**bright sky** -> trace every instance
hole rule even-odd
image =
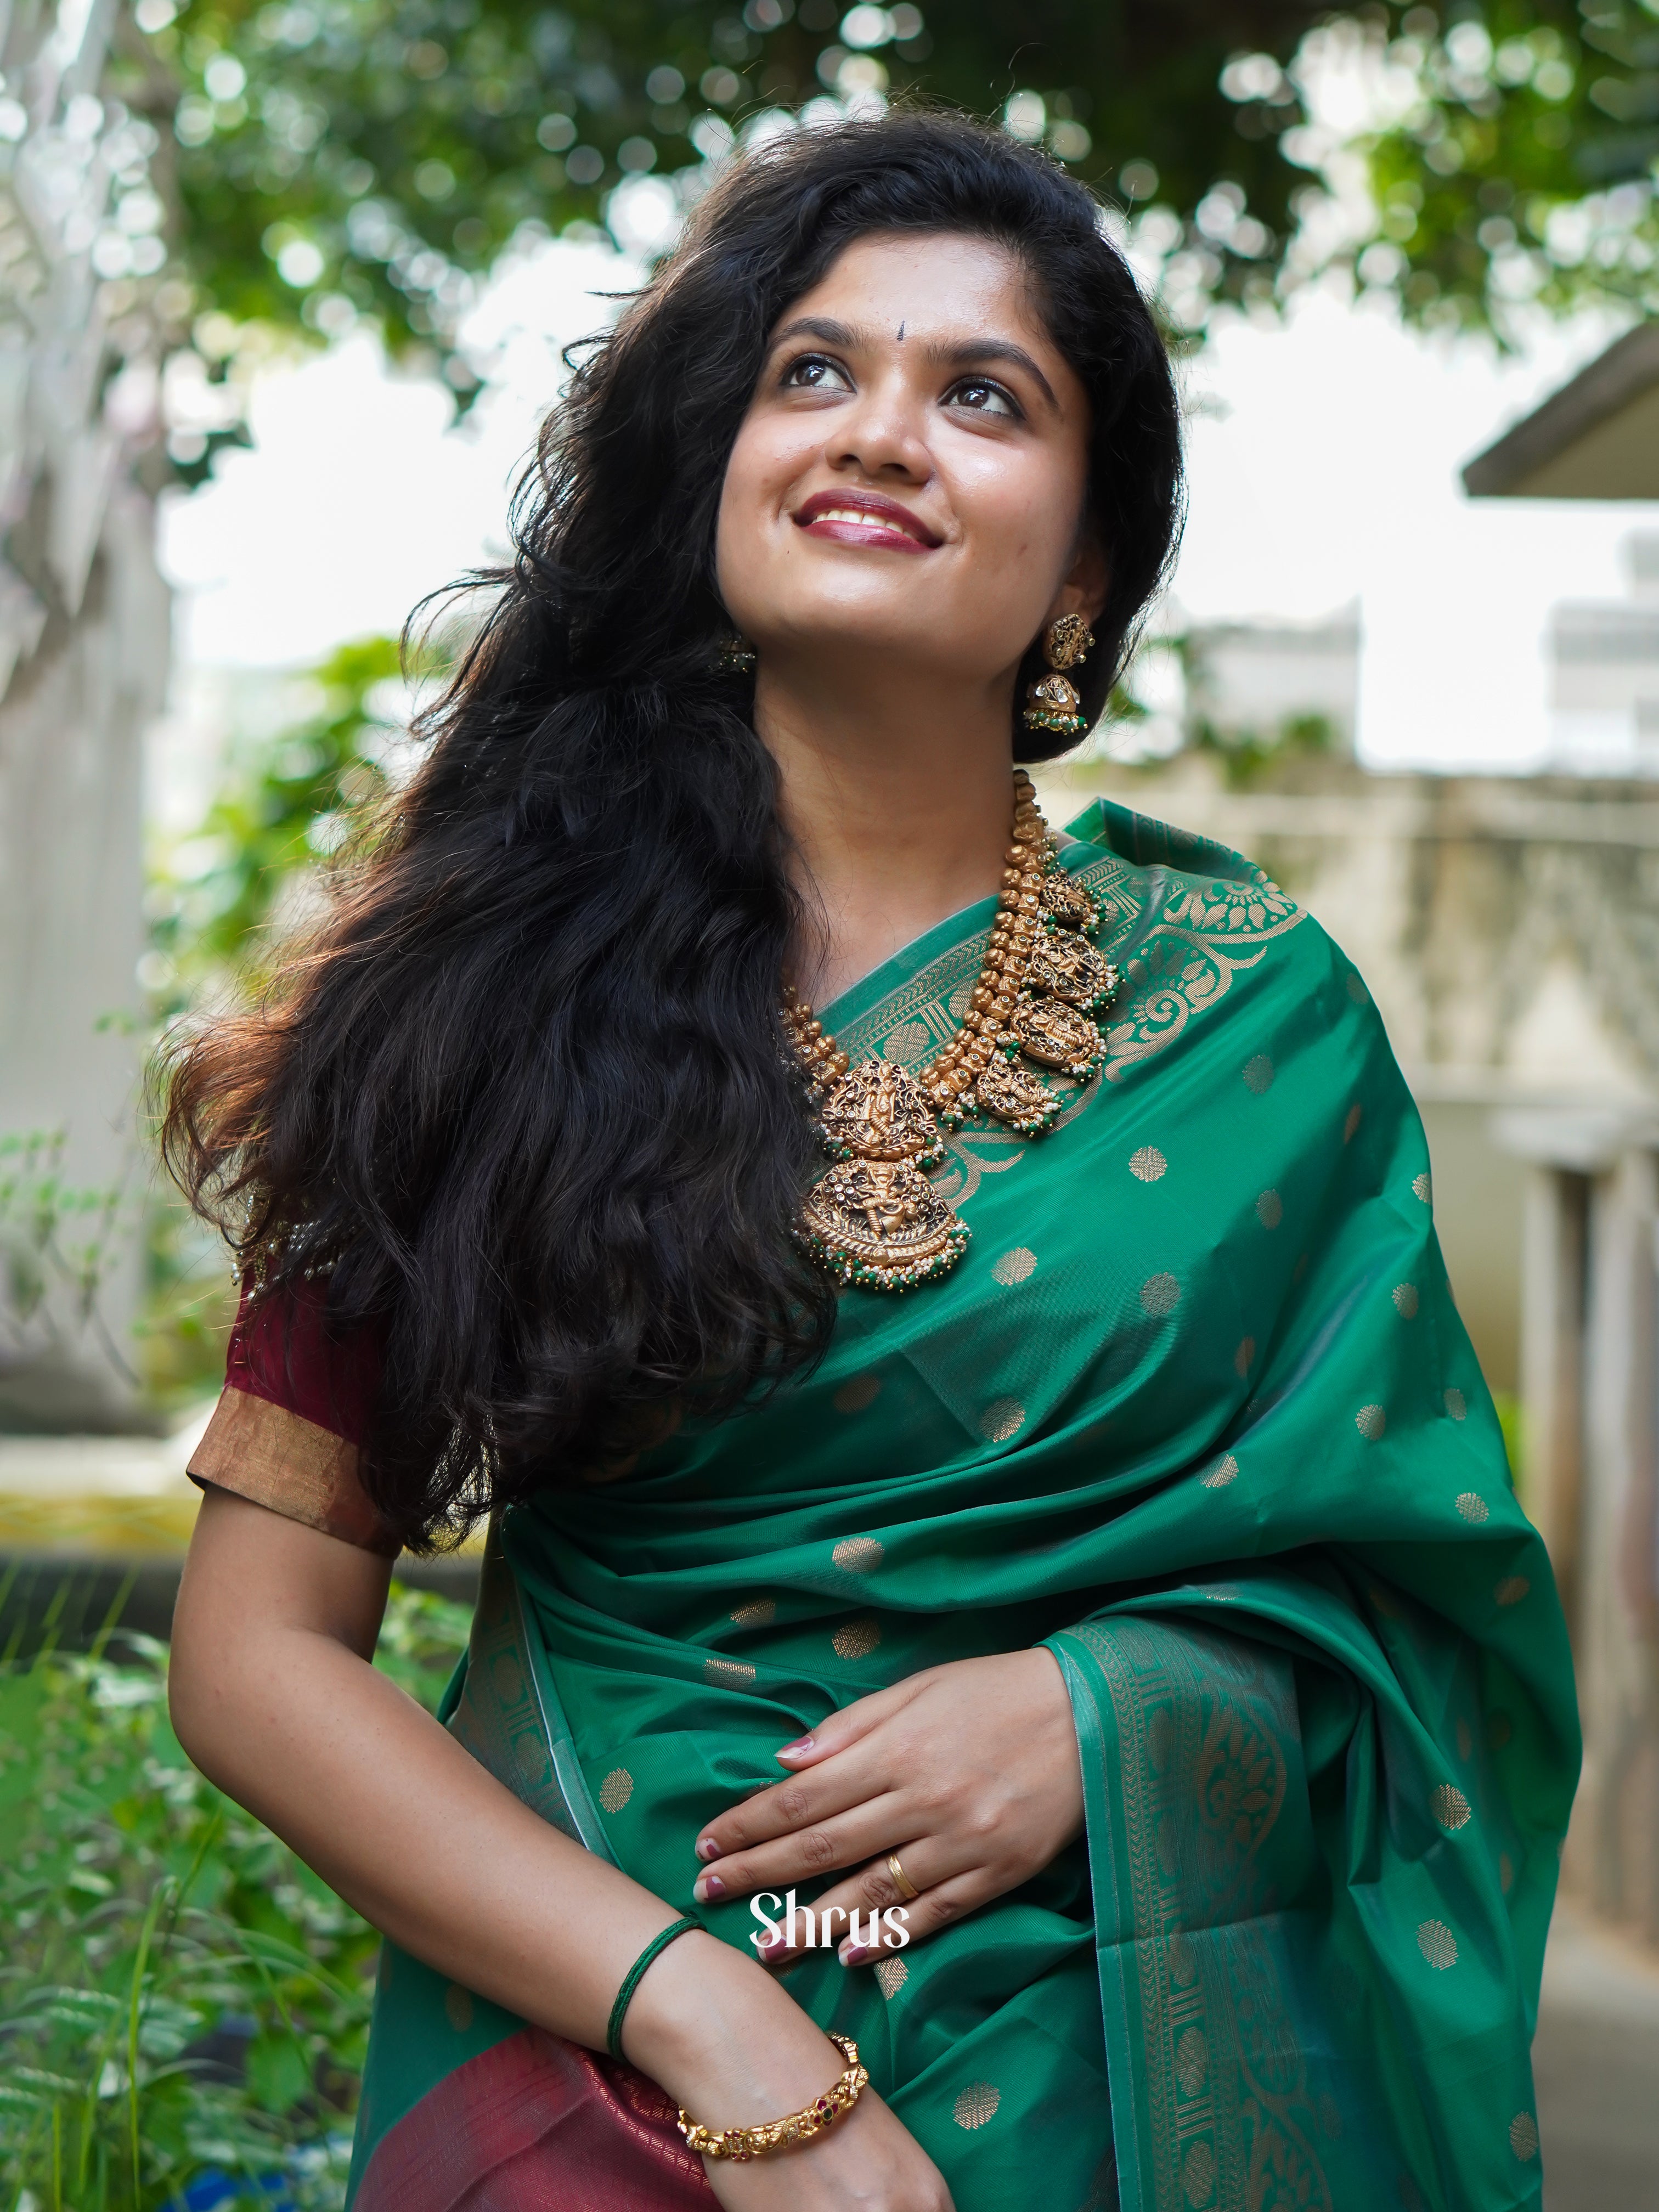
[[[1457,467],[1608,342],[1608,327],[1540,330],[1527,357],[1501,364],[1487,346],[1407,336],[1387,313],[1316,294],[1281,327],[1225,324],[1189,371],[1191,522],[1173,590],[1186,613],[1200,619],[1319,617],[1358,597],[1363,617],[1360,750],[1376,766],[1526,768],[1545,746],[1544,634],[1548,609],[1559,599],[1623,596],[1618,548],[1632,529],[1659,527],[1659,506],[1468,501]],[[264,372],[254,391],[252,450],[224,453],[209,485],[168,505],[161,532],[165,567],[181,591],[179,644],[185,665],[269,668],[307,664],[346,638],[398,629],[416,599],[475,562],[502,553],[507,492],[559,379],[558,348],[603,325],[615,308],[599,294],[627,289],[634,265],[605,246],[555,242],[505,270],[477,310],[471,338],[497,349],[498,366],[471,419],[457,428],[443,387],[388,373],[368,339],[349,338],[324,356]]]
[[[1528,356],[1501,362],[1488,345],[1407,335],[1389,314],[1315,295],[1284,328],[1224,327],[1194,367],[1190,390],[1213,403],[1190,427],[1192,520],[1173,590],[1185,609],[1200,617],[1313,617],[1358,598],[1362,612],[1359,749],[1375,765],[1496,768],[1533,765],[1547,746],[1545,641],[1548,611],[1559,601],[1626,596],[1619,548],[1633,530],[1659,526],[1659,505],[1468,499],[1458,477],[1462,465],[1603,348],[1614,332],[1601,324],[1538,331]]]

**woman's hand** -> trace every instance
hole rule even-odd
[[[1080,1768],[1069,1700],[1056,1660],[1041,1647],[933,1668],[833,1714],[818,1729],[776,1754],[793,1775],[720,1815],[696,1841],[697,1855],[710,1864],[696,1887],[698,1899],[784,1891],[844,1867],[860,1870],[815,1899],[811,1909],[844,1934],[856,1909],[865,1935],[873,1911],[907,1902],[886,1862],[892,1852],[918,1895],[908,1904],[907,1935],[913,1942],[1030,1878],[1082,1830],[1084,1808]],[[895,1947],[888,1922],[874,1943],[841,1942],[842,1963],[854,1965]],[[760,1953],[769,1964],[783,1965],[794,1954],[782,1938]]]
[[[834,2083],[847,2061],[774,1977],[758,1972],[752,1959],[708,1936],[695,1933],[670,1946],[647,1970],[625,2019],[623,2053],[697,2118],[713,2128],[773,2120],[811,2104]],[[807,2143],[748,2161],[704,2160],[716,2198],[726,2212],[953,2212],[949,2191],[934,2164],[890,2109],[867,2087],[851,2110]]]

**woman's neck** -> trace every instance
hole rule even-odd
[[[757,682],[755,723],[781,769],[781,806],[811,935],[793,954],[798,986],[814,1005],[825,1006],[902,947],[945,918],[1000,889],[1012,814],[1011,690],[1006,683],[976,690],[910,679],[884,668],[836,680],[763,663]]]

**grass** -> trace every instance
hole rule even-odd
[[[0,1667],[0,2206],[6,2212],[336,2212],[342,2201],[379,1938],[279,1841],[196,1773],[167,1719],[164,1645],[118,1631],[79,1656],[49,1649]],[[431,1707],[467,1635],[466,1608],[427,1594],[394,1591],[376,1662]]]

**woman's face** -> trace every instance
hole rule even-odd
[[[850,650],[937,666],[958,682],[1007,681],[1042,625],[1060,611],[1097,615],[1105,593],[1105,562],[1082,521],[1091,427],[1086,392],[1046,331],[1018,258],[1003,248],[972,235],[883,233],[856,240],[780,319],[726,469],[717,532],[718,582],[727,612],[766,661],[802,663]]]

